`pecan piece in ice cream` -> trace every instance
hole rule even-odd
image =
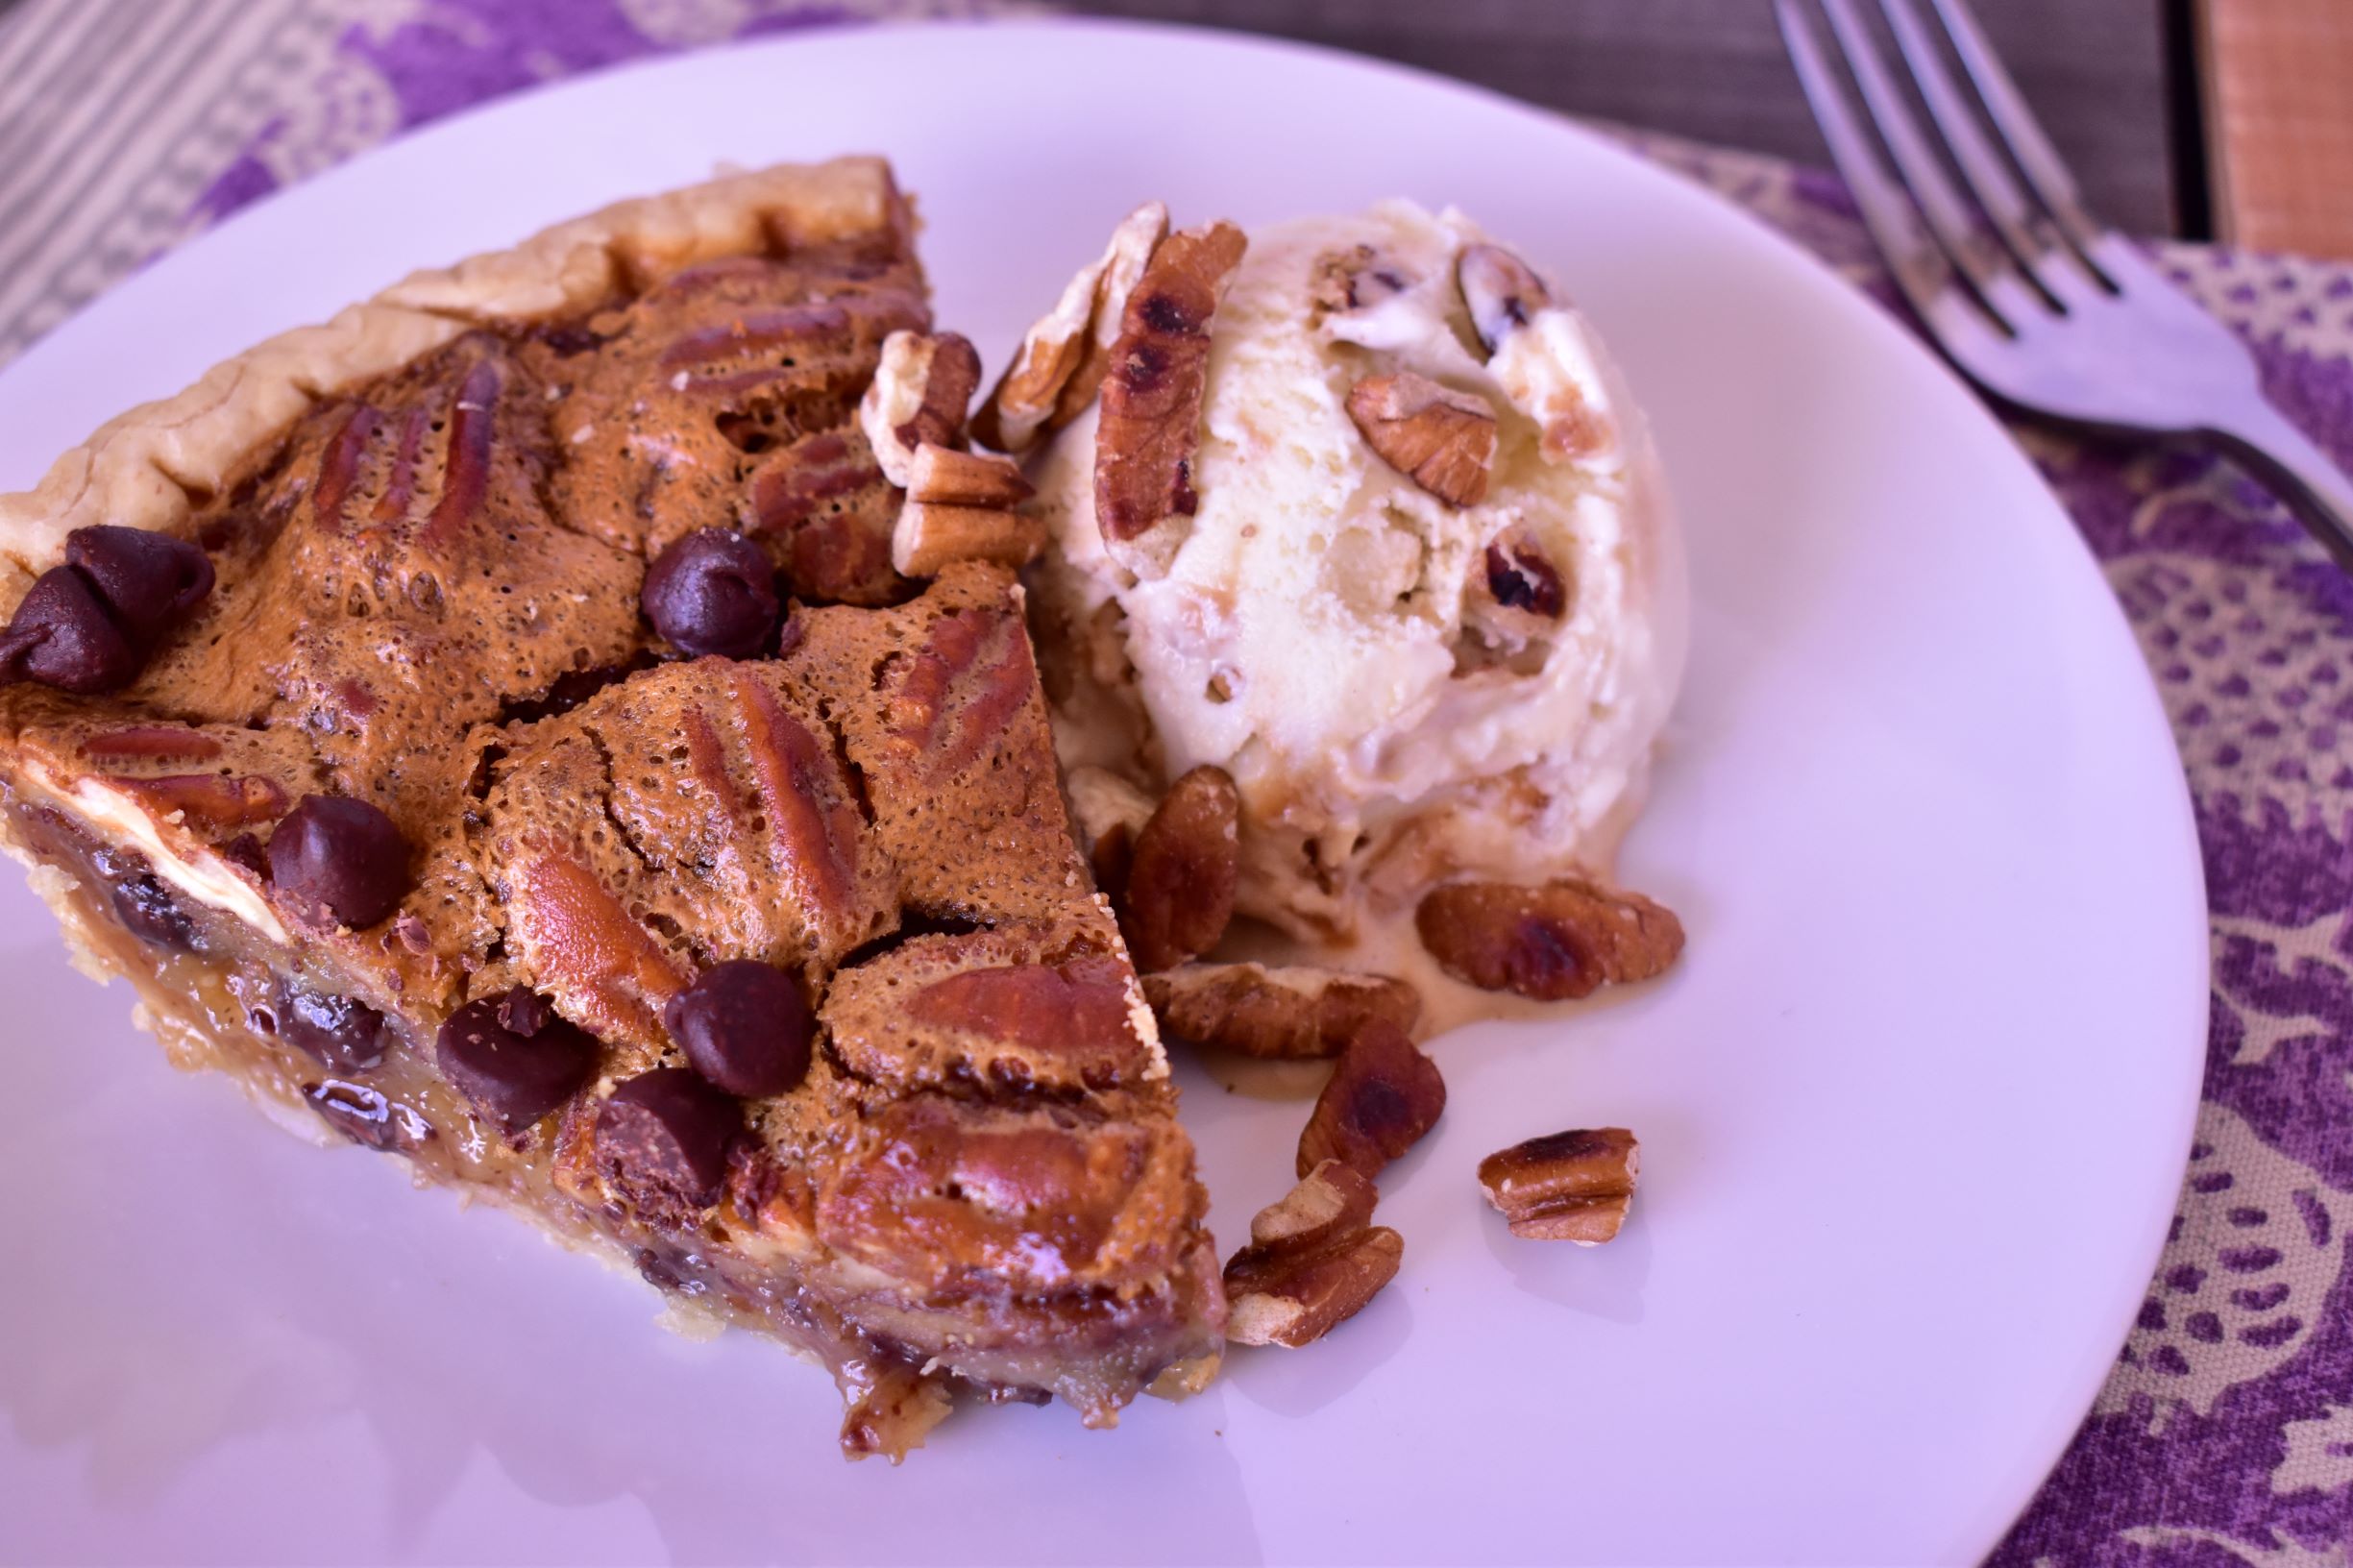
[[[1631,1133],[1623,1128],[1567,1131],[1532,1139],[1490,1155],[1480,1164],[1478,1176],[1489,1203],[1506,1216],[1513,1235],[1532,1239],[1567,1240],[1589,1247],[1615,1237],[1627,1215],[1638,1177],[1640,1144]]]
[[[1374,453],[1427,492],[1456,508],[1479,504],[1485,497],[1498,442],[1497,423],[1490,406],[1474,395],[1455,391],[1410,372],[1369,378],[1357,383],[1347,398],[1347,412]]]
[[[1378,1020],[1364,1026],[1348,1044],[1317,1100],[1299,1143],[1296,1169],[1303,1176],[1327,1161],[1337,1160],[1371,1180],[1390,1162],[1402,1156],[1434,1126],[1445,1108],[1446,1087],[1434,1064],[1394,1024]]]
[[[1212,326],[1219,301],[1244,255],[1246,240],[1238,226],[1223,222],[1172,233],[1160,244],[1127,302],[1102,387],[1093,476],[1095,517],[1105,549],[1138,576],[1160,576],[1183,542],[1198,505],[1192,468],[1200,438]]]
[[[973,419],[973,434],[985,444],[1001,452],[1023,453],[1041,438],[1075,419],[1095,399],[1121,324],[1126,299],[1168,231],[1165,206],[1150,201],[1134,209],[1117,226],[1101,257],[1074,276],[1052,310],[1029,329],[1011,365]]]
[[[1441,887],[1425,895],[1416,912],[1416,927],[1424,945],[1451,976],[1484,990],[1505,991],[1544,1001],[1581,998],[1605,984],[1651,979],[1670,967],[1683,948],[1683,930],[1675,914],[1650,899],[1577,878],[1560,878],[1535,887],[1468,881]]]
[[[1395,1231],[1370,1224],[1378,1194],[1372,1183],[1345,1164],[1331,1161],[1307,1173],[1289,1194],[1253,1218],[1250,1242],[1227,1263],[1224,1280],[1229,1305],[1227,1338],[1236,1343],[1299,1348],[1316,1340],[1365,1306],[1395,1274],[1402,1257],[1402,1238]]]
[[[1411,985],[1400,979],[1306,967],[1238,963],[1187,965],[1143,977],[1144,992],[1164,1029],[1179,1038],[1262,1059],[1297,1060],[1336,1057],[1357,1035],[1375,1020],[1409,1033],[1420,1017],[1420,996]]]

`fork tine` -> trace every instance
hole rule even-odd
[[[1924,226],[1920,211],[1887,167],[1875,143],[1858,122],[1844,86],[1829,64],[1812,20],[1795,0],[1776,0],[1776,16],[1799,81],[1838,169],[1894,279],[1916,313],[1941,335],[1975,325],[1967,307],[1955,298],[1953,266]]]
[[[1956,165],[2005,244],[2031,280],[2057,303],[2084,283],[2097,283],[2077,265],[2077,254],[2063,241],[2056,246],[2034,232],[2043,212],[2018,182],[2003,155],[1990,142],[1922,20],[1913,0],[1878,0],[1913,79]]]
[[[2096,271],[2098,265],[2090,258],[2102,231],[2090,217],[2072,179],[2006,70],[1982,35],[1965,0],[1933,0],[1935,9],[1977,91],[1988,117],[2031,187],[2071,242]]]
[[[1989,241],[1977,224],[1974,211],[1943,168],[1934,148],[1848,0],[1822,0],[1822,5],[1879,135],[1933,233],[1954,264],[1995,314],[2015,329],[2037,307],[2016,285],[1999,245]]]

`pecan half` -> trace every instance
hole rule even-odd
[[[1370,1181],[1345,1165],[1332,1161],[1310,1170],[1287,1197],[1261,1212],[1252,1221],[1251,1241],[1227,1263],[1223,1280],[1230,1307],[1226,1337],[1236,1343],[1299,1348],[1312,1342],[1362,1309],[1396,1273],[1402,1257],[1402,1237],[1393,1230],[1369,1224],[1378,1194]]]
[[[1639,1144],[1626,1128],[1573,1130],[1532,1139],[1487,1156],[1477,1172],[1488,1202],[1505,1215],[1513,1234],[1532,1240],[1566,1240],[1588,1246],[1609,1241],[1618,1232],[1626,1218],[1638,1177]]]
[[[1296,1167],[1303,1176],[1327,1160],[1337,1160],[1370,1179],[1409,1148],[1435,1124],[1446,1103],[1445,1084],[1434,1064],[1395,1025],[1379,1019],[1364,1026],[1345,1047],[1300,1137]]]
[[[1102,257],[1074,276],[1052,310],[1030,328],[1008,369],[972,420],[975,438],[999,451],[1019,453],[1077,417],[1096,397],[1128,296],[1168,230],[1165,206],[1151,201],[1131,211],[1115,230]]]
[[[1033,497],[1035,488],[1011,459],[993,454],[967,453],[929,440],[915,450],[903,484],[912,502],[960,506],[1009,509]]]
[[[1475,331],[1491,357],[1506,338],[1552,302],[1549,289],[1530,266],[1510,250],[1489,242],[1467,247],[1457,260],[1457,282]]]
[[[1127,301],[1101,394],[1093,474],[1096,519],[1106,549],[1119,564],[1140,576],[1159,576],[1184,541],[1198,503],[1192,474],[1206,392],[1212,324],[1219,302],[1247,247],[1241,230],[1228,222],[1173,233],[1159,246]]]
[[[1685,935],[1674,913],[1641,895],[1610,890],[1576,877],[1532,886],[1472,882],[1442,886],[1422,898],[1414,921],[1423,944],[1450,975],[1483,990],[1511,992],[1539,1001],[1585,997],[1603,984],[1645,980],[1666,970],[1681,951]]]
[[[925,444],[952,446],[965,426],[967,410],[980,376],[978,354],[968,340],[956,333],[932,334],[902,330],[892,332],[883,344],[879,365],[859,404],[858,419],[883,473],[893,485],[906,488],[919,453]]]
[[[1347,411],[1371,449],[1390,466],[1413,480],[1416,485],[1456,508],[1476,504],[1485,498],[1498,440],[1498,426],[1491,407],[1475,395],[1454,391],[1414,373],[1403,372],[1369,378],[1355,384],[1346,401]]]
[[[1401,979],[1300,966],[1269,967],[1255,963],[1188,965],[1143,977],[1144,993],[1164,1029],[1182,1039],[1263,1059],[1299,1060],[1337,1056],[1357,1034],[1376,1020],[1409,1033],[1418,1020],[1422,1001],[1413,987]]]
[[[1238,794],[1230,776],[1220,768],[1205,765],[1180,775],[1135,837],[1120,894],[1115,900],[1139,970],[1167,969],[1207,950],[1222,937],[1232,915],[1238,879]]]

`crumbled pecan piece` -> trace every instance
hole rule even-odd
[[[1311,303],[1325,313],[1341,313],[1366,308],[1401,294],[1415,281],[1393,262],[1385,260],[1375,247],[1360,242],[1347,249],[1330,252],[1316,258],[1311,285]]]
[[[968,453],[928,441],[916,449],[903,483],[912,502],[958,506],[1010,509],[1035,495],[1035,488],[1011,459],[993,454]]]
[[[1419,487],[1454,507],[1475,505],[1485,498],[1498,440],[1498,426],[1491,408],[1475,395],[1454,391],[1416,374],[1404,372],[1369,378],[1355,384],[1347,398],[1347,412],[1370,447],[1388,465],[1411,478]]]
[[[1127,875],[1136,838],[1151,816],[1155,805],[1147,796],[1124,778],[1100,767],[1083,766],[1070,770],[1064,783],[1082,851],[1087,857],[1098,889],[1116,903],[1124,899]]]
[[[920,449],[927,444],[947,448],[959,437],[980,372],[978,355],[968,340],[956,333],[929,334],[900,329],[885,339],[878,367],[859,404],[858,419],[881,469],[892,484],[907,489]]]
[[[1303,1175],[1326,1160],[1338,1160],[1370,1179],[1427,1134],[1442,1113],[1446,1098],[1445,1085],[1434,1064],[1396,1025],[1378,1019],[1361,1028],[1343,1050],[1333,1074],[1318,1098],[1299,1143],[1296,1169]]]
[[[1212,324],[1218,304],[1247,247],[1241,230],[1228,222],[1172,233],[1160,245],[1128,299],[1102,388],[1093,474],[1096,519],[1106,549],[1117,562],[1140,576],[1161,575],[1183,542],[1199,501],[1191,478],[1205,397]]]
[[[965,452],[927,441],[917,449],[903,482],[908,494],[893,532],[892,551],[894,569],[907,577],[931,577],[952,560],[984,559],[1016,568],[1027,564],[1043,547],[1047,533],[1043,520],[1013,510],[1035,490],[1011,458]]]
[[[878,1357],[850,1361],[837,1374],[846,1401],[840,1442],[845,1457],[853,1460],[884,1455],[894,1466],[902,1463],[908,1452],[922,1446],[929,1432],[953,1411],[953,1396],[945,1381],[904,1362],[881,1360]]]
[[[1511,251],[1489,242],[1467,247],[1457,260],[1457,282],[1477,335],[1491,357],[1506,338],[1552,302],[1549,289],[1530,266]]]
[[[1485,576],[1491,597],[1501,607],[1525,611],[1548,620],[1558,620],[1565,614],[1568,600],[1567,585],[1560,572],[1524,528],[1513,528],[1490,543],[1483,553]]]
[[[1011,364],[972,421],[973,433],[983,443],[1001,452],[1023,453],[1042,436],[1073,420],[1096,397],[1128,296],[1168,230],[1165,206],[1153,201],[1136,208],[1118,224],[1102,257],[1073,277],[1052,311],[1030,328]]]
[[[1314,1341],[1363,1308],[1395,1274],[1402,1257],[1402,1237],[1393,1230],[1369,1224],[1378,1195],[1371,1182],[1344,1164],[1330,1161],[1306,1173],[1290,1193],[1254,1217],[1250,1242],[1227,1263],[1223,1280],[1229,1303],[1227,1339],[1237,1343],[1299,1348]]]
[[[950,563],[963,560],[987,561],[1017,569],[1036,558],[1047,541],[1044,521],[1029,514],[1000,509],[909,502],[902,509],[892,538],[893,566],[900,575],[915,578],[932,577]]]
[[[1424,897],[1416,912],[1416,927],[1423,943],[1448,973],[1474,986],[1547,1001],[1583,997],[1603,984],[1645,980],[1664,971],[1680,952],[1685,937],[1674,913],[1641,895],[1610,890],[1575,877],[1534,886],[1468,882],[1440,887]]]
[[[1220,940],[1231,919],[1238,878],[1238,792],[1224,770],[1207,764],[1180,775],[1135,837],[1117,904],[1122,927],[1140,971],[1165,969],[1199,955]]]
[[[1164,1029],[1181,1038],[1263,1059],[1301,1060],[1337,1056],[1357,1034],[1375,1019],[1409,1033],[1420,1015],[1420,995],[1409,983],[1390,977],[1303,967],[1269,967],[1255,963],[1188,965],[1143,977],[1144,993]]]
[[[1588,1246],[1609,1241],[1619,1231],[1627,1215],[1638,1177],[1639,1146],[1634,1135],[1623,1128],[1567,1131],[1530,1139],[1488,1156],[1479,1166],[1478,1176],[1489,1203],[1505,1215],[1513,1234],[1532,1240],[1566,1240]]]

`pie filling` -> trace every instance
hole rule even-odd
[[[929,325],[903,222],[870,234],[684,268],[573,320],[471,332],[390,375],[317,404],[221,493],[195,496],[189,527],[219,582],[120,691],[74,698],[37,677],[0,687],[0,829],[82,950],[133,982],[175,1063],[216,1069],[429,1177],[496,1195],[561,1238],[622,1259],[663,1290],[828,1365],[846,1396],[845,1449],[898,1457],[963,1396],[1070,1403],[1097,1426],[1139,1392],[1189,1393],[1214,1370],[1224,1309],[1205,1208],[1157,1036],[1114,919],[1073,846],[1017,587],[1002,568],[952,564],[926,589],[892,569],[888,527],[898,504],[852,414],[889,331]],[[136,597],[95,556],[92,592]]]

